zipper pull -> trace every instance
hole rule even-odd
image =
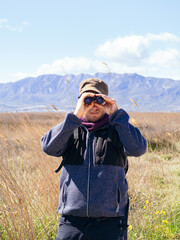
[[[119,211],[119,203],[117,203],[116,212],[117,214]]]
[[[117,196],[117,202],[116,213],[118,213],[120,208],[119,204],[120,206],[120,191],[118,187]]]

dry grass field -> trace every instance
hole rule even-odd
[[[61,159],[48,156],[42,152],[40,145],[40,139],[50,128],[60,122],[64,119],[64,114],[60,113],[50,113],[1,113],[0,116],[0,238],[4,240],[35,240],[55,239],[58,227],[58,221],[59,217],[57,213],[59,178],[60,173],[56,174],[54,171],[58,166]],[[180,113],[143,113],[136,112],[130,113],[131,119],[131,123],[139,128],[148,141],[148,150],[146,154],[139,158],[129,158],[129,170],[127,174],[127,178],[129,183],[130,209],[129,216],[129,227],[128,231],[130,240],[159,239],[180,239]]]

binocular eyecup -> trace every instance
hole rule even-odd
[[[86,97],[84,100],[85,104],[89,105],[90,103],[91,105],[92,101],[94,101],[99,104],[102,104],[104,102],[104,98],[100,96],[95,96],[95,95],[92,97]]]

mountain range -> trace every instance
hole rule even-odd
[[[0,84],[0,112],[9,112],[32,111],[54,111],[55,108],[59,111],[68,111],[74,109],[78,98],[79,85],[82,80],[93,77],[102,79],[109,85],[109,96],[116,99],[118,106],[130,111],[158,111],[171,112],[180,111],[180,81],[176,81],[171,79],[165,78],[146,77],[136,74],[96,73],[95,75],[85,74],[73,75],[71,74],[63,76],[54,74],[48,75],[43,75],[36,77],[29,77],[15,82],[3,83]]]

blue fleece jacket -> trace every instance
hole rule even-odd
[[[125,173],[123,167],[110,165],[96,165],[94,161],[94,136],[93,131],[89,132],[86,128],[87,133],[86,138],[86,150],[84,156],[84,163],[80,165],[75,165],[65,164],[61,173],[59,188],[59,205],[58,210],[61,215],[66,215],[86,217],[112,217],[123,216],[124,214],[128,199],[128,184],[125,177]],[[129,123],[129,116],[123,109],[119,109],[109,118],[109,123],[114,126],[124,147],[125,153],[128,156],[135,156],[137,157],[145,153],[147,146],[146,141],[138,129],[133,126]],[[69,139],[75,129],[82,126],[82,121],[73,114],[73,112],[69,112],[63,122],[54,127],[41,138],[41,145],[44,152],[50,155],[58,157],[62,155],[67,148]]]

